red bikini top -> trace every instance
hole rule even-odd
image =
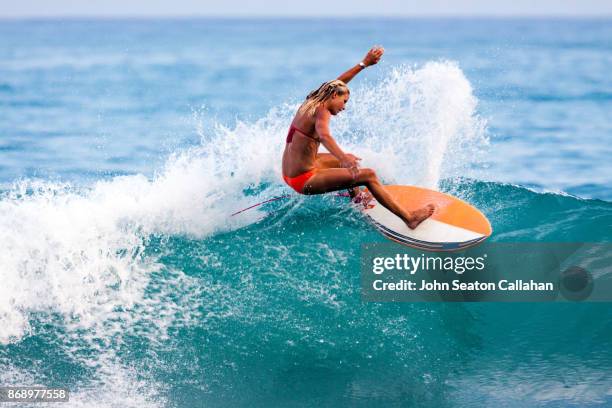
[[[319,140],[310,135],[298,128],[292,125],[291,126],[287,135],[286,143],[290,143],[292,142],[293,134],[297,131],[301,133],[305,136],[310,138],[318,142]]]

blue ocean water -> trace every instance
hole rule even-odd
[[[302,406],[611,406],[612,310],[607,304],[377,304],[360,302],[359,244],[384,241],[360,215],[336,197],[295,197],[231,217],[232,212],[288,191],[280,179],[280,154],[292,113],[308,91],[355,64],[374,43],[386,46],[384,60],[349,83],[353,92],[346,111],[333,120],[332,129],[341,146],[363,158],[386,182],[422,185],[450,192],[476,205],[490,218],[494,231],[491,241],[609,242],[612,237],[610,114],[612,110],[612,20],[472,19],[301,19],[271,20],[189,19],[185,20],[41,20],[0,22],[0,234],[0,384],[68,386],[72,392],[69,406],[99,407]]]

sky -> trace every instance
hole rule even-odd
[[[520,0],[506,1],[484,0],[431,0],[427,1],[411,0],[311,0],[292,1],[284,0],[226,0],[220,1],[198,0],[10,0],[0,0],[0,18],[63,17],[185,17],[212,16],[247,17],[282,16],[306,17],[315,16],[345,17],[392,16],[396,17],[407,16],[561,16],[565,17],[598,16],[612,16],[612,0]]]

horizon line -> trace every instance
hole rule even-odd
[[[389,14],[372,15],[368,14],[357,14],[349,16],[343,15],[328,15],[314,14],[310,15],[286,14],[263,14],[259,15],[223,14],[177,14],[173,15],[163,14],[96,14],[34,15],[0,16],[0,21],[35,20],[56,20],[60,19],[75,20],[143,20],[198,19],[217,19],[238,20],[293,19],[347,20],[358,19],[366,20],[385,19],[397,20],[410,19],[542,19],[546,18],[557,19],[594,19],[601,20],[612,19],[612,14],[565,14],[561,13],[555,14],[482,14],[478,13],[468,14],[439,13],[437,14],[407,14],[403,15]]]

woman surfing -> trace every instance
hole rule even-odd
[[[435,208],[431,203],[415,211],[405,210],[398,205],[384,188],[372,168],[358,168],[359,157],[343,151],[332,137],[329,127],[330,118],[344,110],[350,96],[350,92],[346,84],[365,68],[378,63],[384,52],[383,47],[374,47],[369,51],[361,62],[340,75],[337,79],[323,83],[319,88],[309,94],[298,110],[291,124],[287,137],[282,162],[283,178],[287,184],[300,194],[320,194],[348,188],[353,201],[366,203],[372,198],[365,192],[361,192],[358,186],[365,186],[371,194],[378,202],[403,220],[409,228],[414,229],[423,221],[432,215]],[[317,153],[320,143],[331,153]]]

